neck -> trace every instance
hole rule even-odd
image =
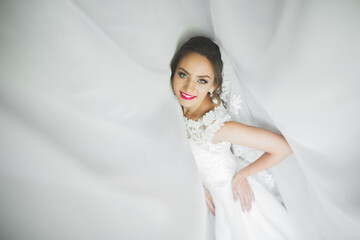
[[[214,108],[217,105],[213,103],[210,98],[206,97],[204,100],[200,105],[194,106],[190,108],[187,108],[183,107],[183,114],[186,118],[196,120],[200,118],[207,112]]]

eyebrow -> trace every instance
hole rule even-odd
[[[180,67],[179,70],[181,70],[185,72],[186,74],[191,75],[190,73],[183,68]],[[207,75],[199,75],[201,76],[197,76],[202,78],[206,77],[210,79],[212,79]]]

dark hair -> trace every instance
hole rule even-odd
[[[219,46],[215,43],[209,38],[201,36],[197,36],[191,38],[184,43],[180,48],[178,48],[173,57],[170,64],[171,70],[171,86],[173,86],[173,78],[177,67],[179,62],[186,54],[193,53],[198,53],[202,55],[208,59],[212,64],[215,76],[214,82],[216,86],[217,86],[213,93],[215,98],[216,97],[219,101],[222,90],[221,86],[223,81],[222,74],[223,68],[223,64],[220,51]]]

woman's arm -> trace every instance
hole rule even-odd
[[[292,153],[292,151],[289,145],[283,136],[264,129],[243,124],[236,122],[226,122],[223,127],[216,132],[214,137],[212,140],[214,144],[223,141],[225,141],[240,145],[246,146],[263,150],[265,153],[252,163],[242,169],[235,174],[232,180],[232,188],[234,200],[240,200],[243,211],[250,211],[252,205],[252,201],[255,201],[255,196],[247,180],[247,177],[274,166],[280,162],[287,156]]]
[[[293,152],[286,140],[283,136],[265,129],[260,128],[251,126],[236,122],[226,122],[223,127],[218,130],[215,134],[213,139],[213,143],[217,143],[223,141],[230,142],[236,144],[250,147],[263,150],[265,153],[255,161],[246,167],[242,169],[239,173],[244,177],[250,176],[258,172],[265,170],[274,166],[280,162]]]

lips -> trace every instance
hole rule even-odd
[[[187,100],[191,100],[197,97],[195,96],[193,96],[185,93],[181,91],[180,90],[180,95],[183,99]]]

